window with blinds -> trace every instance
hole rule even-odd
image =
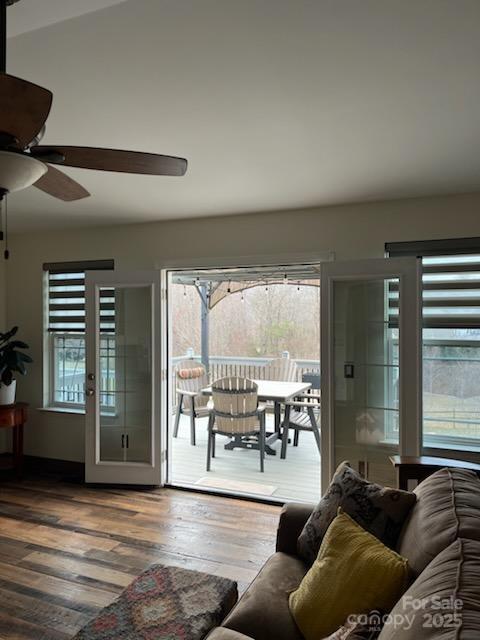
[[[480,239],[455,240],[411,243],[393,243],[385,245],[388,254],[393,257],[415,255],[422,258],[423,326],[428,329],[480,329]],[[389,300],[390,320],[392,324],[398,323],[398,282],[389,285]]]
[[[85,333],[85,272],[89,270],[109,270],[114,268],[114,260],[102,260],[100,261],[70,262],[64,263],[49,263],[44,265],[44,269],[48,274],[48,331],[59,333]],[[114,331],[115,310],[114,290],[102,289],[100,301],[101,329],[103,333]]]
[[[45,264],[44,269],[47,274],[47,286],[46,298],[48,322],[47,327],[50,336],[47,361],[49,365],[48,386],[48,406],[83,411],[85,403],[85,273],[90,270],[109,270],[114,268],[114,260],[102,260]],[[114,323],[114,291],[102,290],[100,305],[102,337],[100,343],[101,353],[107,378],[111,378],[111,364],[114,360],[115,348]],[[101,394],[100,399],[102,410],[112,411],[111,397],[106,394]]]
[[[416,256],[422,258],[423,338],[423,437],[425,447],[440,448],[459,448],[478,451],[480,446],[480,392],[477,381],[480,375],[480,237],[466,239],[438,240],[428,242],[412,242],[387,244],[385,248],[390,256]],[[390,285],[388,292],[390,324],[398,323],[398,286]]]

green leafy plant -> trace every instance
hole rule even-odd
[[[5,333],[0,333],[0,382],[7,386],[11,384],[13,380],[13,375],[16,371],[22,375],[26,375],[26,363],[33,363],[32,358],[18,349],[26,349],[30,348],[27,344],[19,340],[11,340],[17,333],[19,327],[15,326],[9,331]]]

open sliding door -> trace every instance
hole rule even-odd
[[[162,483],[162,471],[161,467],[163,439],[161,433],[162,390],[161,385],[161,273],[156,271],[146,272],[91,271],[86,275],[86,482],[158,485]]]
[[[421,262],[415,258],[396,258],[324,263],[321,268],[322,474],[322,490],[326,490],[337,464],[346,459],[368,479],[395,487],[396,477],[388,456],[395,454],[419,456],[421,447],[421,400],[422,378],[421,336]]]

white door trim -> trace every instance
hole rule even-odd
[[[422,435],[422,299],[421,260],[414,257],[395,258],[321,263],[321,370],[322,404],[321,420],[322,430],[322,493],[328,488],[334,469],[334,444],[332,434],[334,422],[334,316],[333,289],[335,281],[350,281],[366,279],[370,280],[395,278],[399,280],[400,301],[399,312],[400,341],[399,348],[399,397],[400,401],[399,412],[400,425],[407,424],[409,428],[400,430],[399,450],[401,455],[419,456],[421,451]]]

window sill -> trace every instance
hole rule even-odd
[[[480,453],[480,445],[475,445],[467,443],[445,443],[432,441],[427,439],[423,443],[423,450],[425,451],[432,452],[436,450],[444,451],[447,450],[463,452]]]
[[[85,409],[79,409],[67,407],[41,407],[37,409],[39,411],[51,413],[71,414],[78,415],[85,415]]]

